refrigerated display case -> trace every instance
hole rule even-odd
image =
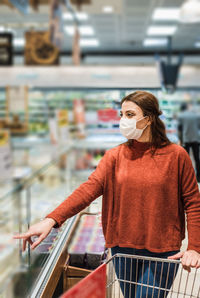
[[[51,256],[48,258],[48,262],[46,262],[45,267],[38,277],[30,294],[30,297],[57,297],[77,283],[83,278],[104,262],[107,256],[107,252],[105,250],[104,240],[99,239],[99,230],[102,233],[101,225],[96,214],[81,212],[80,214],[71,219],[71,222],[66,223],[65,227],[63,230],[62,235],[57,246],[53,251]],[[90,227],[90,230],[90,234],[87,234],[87,244],[83,238],[84,231],[87,232]],[[94,221],[90,219],[94,217]],[[88,222],[90,226],[88,228]],[[84,241],[85,245],[82,245]]]
[[[114,142],[103,141],[95,142],[92,138],[72,142],[69,146],[63,147],[54,159],[42,164],[41,168],[32,168],[30,173],[24,176],[17,175],[15,180],[11,179],[0,199],[1,211],[1,223],[0,227],[2,237],[0,238],[1,256],[0,292],[2,296],[8,298],[34,296],[35,290],[53,293],[57,288],[61,287],[61,275],[64,271],[67,276],[69,272],[66,261],[69,239],[76,221],[80,218],[80,214],[68,220],[58,229],[53,229],[51,233],[40,246],[35,250],[31,252],[29,247],[26,252],[22,253],[22,241],[13,241],[12,237],[13,232],[18,233],[25,232],[29,226],[37,222],[63,201],[73,190],[86,180],[97,164],[85,169],[84,173],[75,167],[77,156],[73,157],[77,149],[80,155],[84,155],[85,150],[91,150],[94,152],[101,149],[102,154],[108,149],[119,144],[119,140]],[[87,209],[87,212],[98,213],[101,208],[101,198],[97,198]],[[41,155],[41,148],[36,146],[33,150],[36,152],[31,156],[33,164],[36,157],[35,164]],[[65,154],[66,156],[66,164],[61,166],[59,158]],[[65,280],[65,289],[70,286],[66,280]],[[0,185],[0,192],[2,190]]]
[[[0,242],[1,257],[0,286],[0,292],[2,297],[27,297],[27,294],[30,290],[32,285],[42,268],[49,253],[60,238],[60,234],[64,230],[65,225],[58,230],[53,231],[54,235],[50,235],[48,239],[49,242],[38,250],[31,252],[29,248],[25,253],[22,253],[22,241],[15,241],[12,239],[13,233],[18,233],[25,232],[30,225],[38,221],[54,208],[69,194],[70,190],[69,184],[70,180],[68,168],[60,169],[60,154],[54,160],[45,164],[38,170],[32,172],[27,175],[15,175],[11,177],[10,181],[6,181],[0,185],[1,197],[0,196],[1,216],[0,229],[1,233]],[[67,147],[61,154],[66,154],[70,151]]]

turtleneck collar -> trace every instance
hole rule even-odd
[[[133,148],[137,150],[138,151],[146,151],[148,149],[152,146],[152,143],[150,142],[140,142],[136,140],[135,141],[134,139],[132,144]]]

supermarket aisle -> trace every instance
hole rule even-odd
[[[137,90],[146,90],[157,97],[160,109],[153,115],[164,122],[168,139],[177,145],[179,140],[178,129],[178,116],[182,104],[187,103],[194,105],[195,111],[200,113],[200,100],[199,19],[191,25],[175,17],[177,10],[182,11],[185,0],[130,1],[126,0],[102,1],[75,0],[71,1],[55,1],[33,0],[31,1],[0,1],[0,179],[0,298],[24,298],[28,296],[38,275],[49,270],[49,275],[57,256],[59,258],[75,221],[79,215],[69,219],[59,228],[52,229],[45,241],[35,250],[26,249],[22,254],[22,240],[15,241],[12,235],[24,232],[51,212],[81,184],[86,181],[88,177],[95,169],[106,151],[128,140],[120,132],[121,99]],[[90,239],[101,242],[103,237],[96,222],[94,231],[85,226],[85,239],[89,235],[87,240],[83,240],[83,231],[77,231],[75,243],[67,247],[72,254],[82,250],[85,244],[91,253],[96,248]],[[86,211],[100,213],[102,200],[95,200]],[[122,167],[115,176],[118,184],[126,171]],[[108,213],[114,216],[117,204],[113,201]],[[153,237],[145,237],[145,247],[147,238],[152,242],[160,233],[156,232]],[[20,171],[26,171],[25,180],[19,179]],[[141,215],[145,208],[141,199],[141,209],[138,217],[144,220]],[[166,237],[158,237],[158,246],[151,246],[158,249],[161,239],[166,243]],[[176,60],[179,52],[184,53],[184,59]],[[182,246],[183,251],[187,248],[187,235]],[[88,261],[86,254],[82,254],[84,266]],[[157,181],[158,177],[152,179],[156,186],[163,186]],[[116,297],[120,294],[120,287],[116,284]],[[127,208],[125,203],[122,214],[126,214]],[[8,183],[2,180],[2,176],[7,177]],[[136,226],[134,240],[139,230]],[[43,276],[44,285],[48,278]],[[71,10],[68,6],[67,2],[71,2]],[[150,219],[150,209],[146,210]],[[191,158],[194,165],[194,159],[191,151]],[[174,286],[179,287],[177,279]],[[132,237],[127,233],[129,242]],[[150,115],[148,108],[145,115]],[[165,183],[167,175],[162,178]],[[133,213],[137,210],[135,203]],[[154,214],[154,220],[157,216],[159,212]],[[115,221],[113,216],[112,221],[113,227]],[[119,243],[123,240],[120,234]],[[128,182],[131,175],[126,176]],[[198,128],[200,137],[200,123]],[[83,246],[78,247],[77,242]],[[153,219],[148,221],[152,224]]]

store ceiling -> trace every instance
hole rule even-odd
[[[174,52],[178,53],[182,51],[187,54],[197,55],[200,54],[200,49],[195,47],[195,42],[200,41],[200,23],[192,24],[185,24],[174,21],[153,21],[152,16],[154,9],[160,7],[180,7],[184,0],[100,0],[102,1],[91,0],[92,4],[82,6],[82,11],[88,13],[88,20],[80,22],[83,25],[92,26],[94,30],[94,36],[88,37],[98,39],[100,45],[96,47],[83,47],[81,52],[94,57],[105,55],[110,57],[114,55],[118,56],[143,55],[151,55],[156,52],[166,52],[166,47],[144,47],[143,42],[147,35],[147,30],[150,25],[176,25],[177,29],[172,38],[172,48]],[[22,38],[25,31],[35,28],[37,30],[46,30],[48,27],[49,7],[45,5],[43,0],[39,8],[38,12],[31,11],[29,15],[21,15],[16,9],[12,9],[5,5],[4,1],[0,1],[0,27],[5,26],[12,29],[16,38]],[[70,54],[71,52],[73,37],[64,33],[61,51],[66,54]],[[109,5],[113,7],[113,13],[104,13],[102,8]],[[64,26],[73,25],[73,20],[63,20]],[[19,53],[23,51],[23,47],[16,46],[15,51]],[[65,8],[63,11],[68,12]]]

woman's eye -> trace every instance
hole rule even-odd
[[[131,113],[127,113],[125,117],[126,117],[130,118],[134,116],[135,115]],[[123,114],[121,112],[119,116],[122,117],[123,117]]]

